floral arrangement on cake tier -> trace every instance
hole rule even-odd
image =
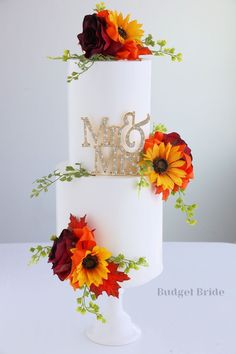
[[[156,194],[161,194],[163,200],[167,200],[170,194],[174,195],[178,194],[175,207],[186,213],[186,222],[191,225],[195,225],[194,212],[197,207],[197,204],[186,205],[183,200],[184,191],[189,184],[190,180],[194,178],[191,149],[190,149],[185,141],[184,141],[177,132],[167,133],[166,128],[162,125],[157,125],[153,130],[149,137],[145,141],[143,150],[139,164],[140,168],[139,172],[141,177],[138,183],[139,192],[143,187],[147,187],[151,184]]]
[[[67,81],[77,80],[81,74],[87,71],[95,61],[122,60],[141,60],[140,57],[144,55],[165,56],[169,56],[172,61],[182,62],[182,53],[175,53],[175,48],[168,48],[166,40],[154,40],[152,35],[144,36],[144,31],[141,24],[136,20],[131,20],[129,14],[125,16],[121,13],[112,10],[106,9],[104,2],[97,4],[93,14],[85,15],[83,22],[83,31],[77,35],[79,43],[84,53],[80,55],[78,54],[71,54],[70,50],[65,50],[62,56],[48,58],[52,59],[56,59],[64,61],[75,60],[79,70],[73,72],[68,76]]]
[[[175,207],[186,215],[186,222],[190,225],[195,225],[198,221],[193,217],[198,204],[187,204],[184,202],[185,190],[190,182],[194,177],[194,172],[192,162],[193,158],[190,148],[177,132],[167,133],[166,127],[162,124],[156,124],[152,132],[144,142],[143,150],[140,154],[138,172],[137,176],[132,177],[140,177],[137,185],[139,194],[143,188],[151,186],[155,194],[162,195],[162,199],[166,202],[170,195],[177,196]],[[92,177],[97,175],[87,170],[79,162],[72,166],[70,165],[66,166],[64,171],[55,170],[51,173],[36,180],[36,187],[32,190],[31,197],[37,197],[43,192],[47,192],[49,188],[57,181],[64,182],[70,182],[75,179],[79,179],[83,177]]]
[[[94,301],[104,292],[110,296],[119,297],[120,282],[127,281],[131,278],[127,275],[131,269],[138,270],[140,266],[148,266],[147,260],[141,256],[137,261],[126,259],[124,255],[113,256],[110,251],[103,247],[99,247],[96,243],[94,234],[94,230],[89,227],[86,221],[86,216],[80,218],[70,215],[70,221],[67,228],[62,231],[59,237],[54,236],[50,237],[53,242],[53,246],[37,246],[30,249],[33,254],[30,263],[33,264],[37,263],[41,257],[48,257],[48,262],[52,264],[53,273],[62,281],[69,280],[74,290],[82,290],[82,295],[76,299],[78,304],[77,311],[82,314],[89,313],[96,315],[96,318],[104,323],[105,319],[101,313],[99,307]]]

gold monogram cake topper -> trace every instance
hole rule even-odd
[[[88,117],[82,117],[84,132],[84,141],[82,146],[86,148],[94,148],[94,162],[95,160],[94,169],[94,174],[99,175],[118,175],[122,176],[129,175],[138,175],[138,163],[140,159],[140,153],[143,148],[145,138],[145,134],[142,128],[150,122],[150,117],[148,113],[147,118],[135,124],[135,112],[128,112],[123,117],[121,126],[109,125],[108,126],[109,120],[108,116],[103,118],[98,128],[95,129]]]

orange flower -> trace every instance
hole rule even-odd
[[[122,13],[118,13],[117,11],[111,11],[106,10],[98,12],[97,16],[104,18],[107,24],[107,28],[106,30],[108,34],[114,41],[119,42],[123,44],[127,41],[133,40],[137,43],[141,43],[141,39],[144,33],[141,23],[140,25],[136,20],[130,21],[130,14],[124,17]]]
[[[166,144],[162,141],[166,134],[156,133],[148,139],[145,144],[143,159],[140,163],[140,166],[144,168],[144,173],[155,188],[155,194],[162,194],[163,201],[167,199],[171,191],[177,192],[180,189],[186,189],[190,179],[193,178],[193,169],[191,157],[187,154],[185,152],[187,146],[185,144],[181,145],[173,146],[169,142]]]
[[[142,29],[142,25],[138,24],[136,20],[132,21],[129,21],[131,15],[128,15],[124,18],[122,14],[115,11],[104,10],[99,12],[98,12],[97,16],[104,19],[107,25],[106,31],[109,37],[113,40],[122,44],[122,48],[117,52],[116,57],[119,59],[136,60],[141,55],[153,54],[148,48],[141,45],[141,39],[144,33]]]
[[[147,47],[143,47],[142,45],[138,44],[139,55],[152,55],[152,51]]]
[[[72,269],[69,278],[72,286],[75,289],[83,287],[83,285],[87,285],[89,288],[93,283],[96,287],[102,284],[104,279],[108,279],[108,273],[110,272],[108,268],[108,260],[111,256],[111,254],[106,248],[102,248],[98,246],[94,246],[92,250],[86,250],[77,248],[70,250],[73,254],[72,259]]]
[[[135,60],[139,58],[140,55],[151,54],[150,50],[149,49],[138,44],[133,40],[132,40],[125,42],[125,43],[121,49],[117,52],[116,57],[119,59]]]
[[[171,191],[176,192],[180,190],[184,190],[187,186],[190,180],[194,178],[191,150],[186,143],[177,132],[169,133],[164,133],[157,131],[153,133],[145,140],[143,152],[143,158],[140,162],[142,173],[148,177],[154,188],[156,194],[162,194],[162,199],[165,200],[169,197]]]
[[[146,152],[148,148],[153,148],[154,144],[155,144],[159,145],[163,140],[164,137],[164,133],[160,132],[158,132],[158,131],[153,134],[155,135],[150,135],[150,137],[145,140],[144,148],[144,152]]]
[[[118,52],[117,51],[116,57],[120,59],[136,60],[139,56],[139,53],[138,48],[136,42],[132,40],[133,41],[128,41],[123,45],[122,49]]]
[[[77,246],[75,246],[79,249],[89,249],[93,248],[96,244],[93,232],[93,230],[89,229],[85,220],[87,216],[83,216],[85,217],[79,219],[72,215],[70,215],[70,222],[68,225],[68,229],[72,232],[74,236],[78,238]]]
[[[106,23],[107,27],[106,31],[110,38],[117,42],[118,40],[118,33],[116,24],[111,20],[110,11],[106,10],[104,10],[97,13],[97,16],[104,19]]]

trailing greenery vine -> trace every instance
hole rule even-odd
[[[65,171],[63,172],[62,172],[58,170],[54,170],[53,172],[46,176],[44,176],[36,180],[34,183],[37,186],[32,190],[31,194],[31,198],[36,197],[37,197],[43,192],[47,192],[49,187],[53,185],[56,181],[63,181],[70,182],[74,179],[92,176],[92,174],[87,171],[82,165],[81,163],[76,163],[74,167],[70,165],[65,167]]]

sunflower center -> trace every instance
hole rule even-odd
[[[168,162],[164,159],[156,158],[153,162],[153,167],[155,171],[155,172],[160,174],[166,172],[166,171],[168,168]]]
[[[124,39],[127,39],[127,34],[125,30],[123,28],[119,27],[118,28],[118,32],[120,36]]]
[[[92,269],[96,267],[98,263],[98,259],[95,255],[93,256],[90,254],[86,256],[83,260],[82,264],[85,269]]]

